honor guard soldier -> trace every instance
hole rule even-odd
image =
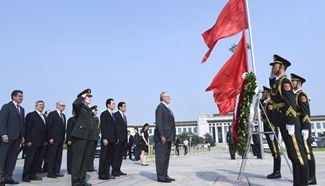
[[[270,93],[270,89],[267,87],[263,86],[262,97],[262,101],[264,101],[263,106],[265,113],[263,111],[261,112],[263,124],[264,124],[264,132],[271,132],[275,131],[275,134],[278,138],[278,128],[273,124],[275,124],[273,120],[274,116],[274,112],[273,107],[274,107],[274,103],[271,99]],[[281,159],[278,146],[278,142],[275,138],[274,133],[268,133],[270,134],[265,134],[269,148],[271,151],[273,158],[273,173],[266,176],[269,179],[281,178],[281,171],[280,173],[281,165]],[[270,123],[268,122],[267,118],[269,119]]]
[[[88,106],[90,104],[92,95],[90,89],[86,89],[78,95],[76,99],[73,104],[73,110],[75,113],[76,123],[73,129],[71,134],[72,138],[72,144],[73,142],[72,148],[73,154],[71,170],[71,178],[72,186],[80,185],[85,186],[90,186],[92,185],[86,182],[86,175],[87,169],[89,165],[89,162],[91,155],[90,145],[93,138],[93,131],[92,126],[94,122],[95,124],[95,119],[92,112]]]
[[[294,185],[301,185],[305,186],[308,185],[308,163],[305,149],[303,143],[301,132],[301,127],[299,119],[297,115],[297,110],[296,97],[294,93],[292,83],[290,79],[285,75],[286,70],[291,64],[289,61],[277,55],[274,55],[274,61],[269,64],[273,67],[272,68],[270,80],[271,94],[271,98],[274,102],[274,106],[275,112],[274,122],[280,128],[282,137],[285,143],[287,150],[288,156],[292,163],[293,171],[293,179]]]
[[[297,112],[298,115],[300,120],[301,126],[302,131],[301,129],[305,149],[306,149],[309,168],[309,185],[313,185],[317,184],[315,174],[315,160],[311,145],[311,130],[310,117],[310,113],[309,100],[307,94],[300,88],[302,88],[302,84],[306,82],[307,81],[303,78],[297,75],[292,73],[291,76],[291,81],[292,81],[296,96]]]
[[[97,105],[94,106],[89,109],[92,111],[95,122],[92,125],[93,133],[93,137],[91,143],[91,154],[90,163],[88,167],[87,168],[88,171],[91,172],[97,171],[94,167],[94,161],[97,145],[98,142],[100,138],[100,127],[99,129],[100,123],[99,118],[95,115],[97,115]]]

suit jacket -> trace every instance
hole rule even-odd
[[[134,144],[138,146],[139,145],[140,145],[141,138],[139,134],[140,133],[136,133],[134,137]]]
[[[178,147],[179,147],[179,138],[177,136],[177,139],[175,141],[175,146]]]
[[[62,112],[64,120],[63,118],[63,121],[56,109],[55,111],[50,112],[47,119],[48,136],[48,140],[52,139],[54,140],[54,144],[58,144],[63,142],[65,137],[65,128],[66,118],[64,114]]]
[[[67,137],[66,142],[67,143],[68,141],[72,141],[72,139],[71,134],[76,122],[74,115],[72,118],[71,116],[68,120],[67,126],[66,139]]]
[[[104,139],[108,140],[108,142],[114,143],[117,141],[116,130],[116,126],[115,121],[112,116],[108,110],[107,110],[103,112],[102,112],[100,116],[100,120],[101,122],[100,126],[101,130],[101,139],[104,140]]]
[[[37,112],[38,111],[33,111],[35,112],[31,112],[26,115],[25,130],[25,142],[26,144],[30,142],[32,143],[32,146],[30,147],[42,147],[47,140],[47,137],[46,124],[41,117]],[[46,118],[44,114],[44,119]]]
[[[118,138],[120,142],[126,142],[127,140],[127,125],[126,116],[125,118],[125,122],[120,112],[118,111],[114,113],[116,127],[117,135],[117,140]]]
[[[83,104],[82,102],[84,99],[84,97],[79,97],[74,101],[73,105],[73,109],[75,113],[76,123],[72,131],[71,136],[77,138],[88,140],[92,140],[94,130],[93,129],[93,124],[95,123],[95,119],[92,112],[89,108],[89,107]]]
[[[161,141],[161,137],[164,136],[166,139],[166,141],[174,141],[175,139],[176,132],[175,123],[174,117],[171,111],[162,103],[160,103],[157,108],[156,111],[155,115],[156,117],[156,129],[155,127],[154,137],[155,141]]]
[[[1,130],[0,136],[7,135],[10,141],[11,140],[16,140],[21,137],[25,137],[25,115],[24,108],[20,106],[20,115],[19,115],[14,103],[11,101],[10,103],[4,104],[0,112],[0,126]]]
[[[133,140],[133,136],[131,134],[129,137],[129,143],[128,143],[130,147],[132,147],[134,142]]]
[[[228,131],[227,134],[227,142],[230,144],[234,144],[233,132],[232,131]]]

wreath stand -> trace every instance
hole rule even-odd
[[[287,158],[287,157],[283,151],[283,149],[282,144],[281,146],[282,141],[279,141],[275,131],[271,125],[271,123],[266,113],[262,104],[258,99],[258,94],[259,96],[260,90],[258,93],[253,95],[252,104],[254,104],[254,117],[252,121],[249,121],[248,128],[248,137],[246,149],[245,154],[244,152],[243,157],[240,169],[238,174],[238,178],[236,179],[240,180],[239,186],[240,185],[242,185],[242,180],[246,165],[248,157],[247,158],[249,148],[250,146],[251,139],[253,134],[273,134],[280,147],[282,155],[283,155],[292,174],[293,174],[291,167]],[[268,132],[253,132],[253,124],[256,119],[256,113],[258,113],[258,122],[261,122],[259,113],[260,113],[259,105],[261,106],[262,110],[266,117],[268,123],[272,131]],[[254,102],[255,100],[255,104]]]

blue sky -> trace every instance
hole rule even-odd
[[[173,1],[169,0],[159,1],[145,0],[113,1],[105,0],[89,1],[73,0],[43,1],[39,0],[19,1],[0,1],[0,46],[1,80],[0,105],[9,102],[12,90],[19,89],[24,90],[24,100],[22,105],[28,112],[33,111],[36,100],[45,100],[46,109],[54,110],[56,101],[64,101],[67,106],[65,114],[71,116],[72,103],[78,93],[87,88],[91,88],[94,96],[91,105],[97,104],[100,110],[104,110],[106,98],[114,98],[116,102],[123,101],[127,103],[128,109],[126,113],[130,125],[141,125],[154,122],[155,109],[159,102],[159,93],[167,90],[171,96],[171,106],[177,121],[196,120],[199,111],[205,111],[210,114],[219,113],[212,96],[212,92],[204,92],[216,74],[233,53],[228,50],[233,43],[238,44],[241,34],[219,41],[205,64],[200,64],[204,54],[208,51],[201,34],[213,25],[227,0],[190,1],[186,0]],[[308,79],[303,88],[311,98],[311,115],[325,114],[323,110],[324,101],[323,96],[325,90],[323,79],[324,70],[323,57],[325,36],[323,35],[325,14],[323,9],[325,2],[320,0],[310,1],[249,1],[258,82],[259,86],[268,85],[270,70],[268,63],[272,61],[273,54],[278,54],[293,62],[287,73],[293,72]],[[249,58],[250,71],[252,70],[251,59]]]

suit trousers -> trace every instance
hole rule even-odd
[[[97,141],[91,141],[90,144],[90,148],[88,149],[91,149],[91,152],[89,164],[87,168],[87,170],[91,170],[94,169],[94,162],[95,156],[97,145]]]
[[[21,139],[19,138],[16,140],[9,140],[9,142],[5,144],[1,138],[0,159],[0,180],[1,180],[3,176],[6,179],[10,179],[12,178],[12,174],[15,168],[18,155],[19,151],[19,147],[21,142]]]
[[[231,158],[231,159],[235,159],[235,155],[236,149],[234,144],[229,144],[229,151]]]
[[[114,152],[115,144],[113,143],[108,142],[107,146],[104,146],[103,142],[101,142],[101,148],[99,164],[98,174],[99,178],[107,178],[110,174],[110,166],[112,163],[113,158],[114,156]]]
[[[139,146],[137,145],[134,149],[134,155],[136,160],[140,160],[141,148],[139,144]]]
[[[60,171],[62,160],[63,142],[62,142],[58,144],[49,144],[48,155],[48,174],[50,175],[55,174],[59,174],[60,172]]]
[[[43,147],[26,147],[26,155],[22,177],[23,180],[27,180],[31,178],[29,177],[34,177],[38,172],[40,165],[42,161],[42,157],[41,159]]]
[[[72,148],[73,153],[71,169],[71,180],[72,186],[79,185],[86,183],[86,179],[87,167],[89,166],[89,162],[91,154],[91,152],[89,149],[91,141],[89,140],[81,139],[77,138],[73,138],[72,143],[73,143]]]
[[[167,179],[168,173],[169,162],[170,158],[171,146],[171,141],[166,141],[164,145],[161,141],[156,141],[155,148],[155,159],[156,165],[157,179],[163,181]]]
[[[124,157],[125,160],[128,154],[129,155],[129,159],[132,159],[132,154],[131,150],[132,148],[130,144],[126,143]]]
[[[71,173],[71,169],[72,159],[73,154],[72,156],[72,145],[67,145],[67,169],[68,173]]]
[[[120,142],[115,146],[114,153],[114,157],[112,163],[112,173],[119,174],[120,170],[121,172],[121,167],[123,159],[123,157],[125,153],[126,146],[126,142]]]
[[[40,166],[40,170],[44,171],[42,172],[47,172],[48,168],[48,145],[44,145],[46,146],[43,146],[42,153],[41,159],[42,158]],[[43,164],[43,169],[42,167]]]

